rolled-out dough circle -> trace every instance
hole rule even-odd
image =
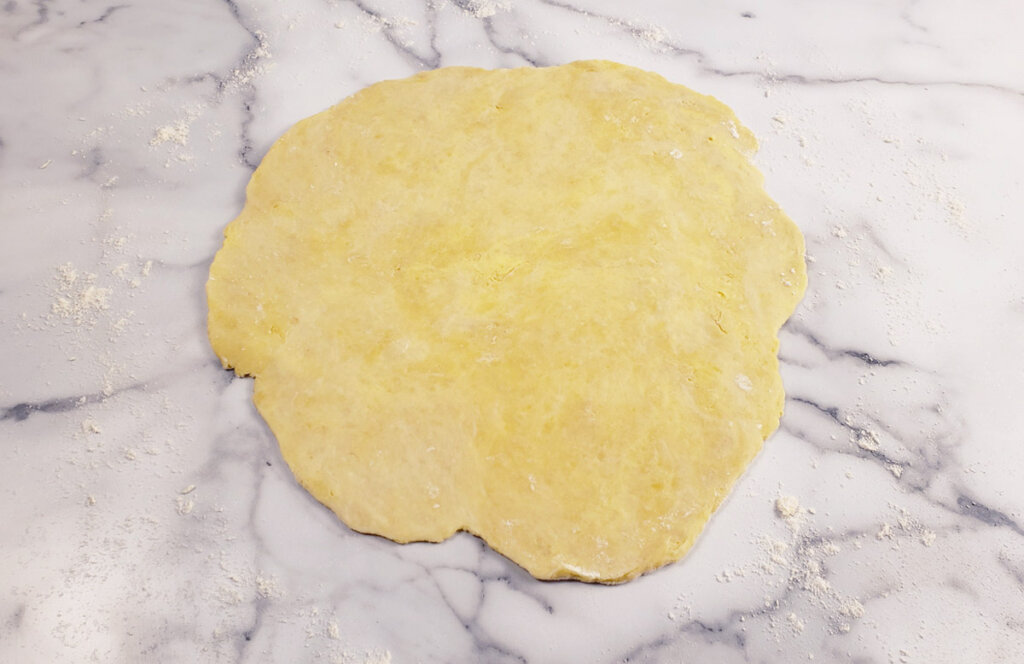
[[[538,578],[620,582],[682,557],[779,420],[784,396],[777,365],[777,331],[801,298],[806,280],[800,231],[763,192],[761,175],[748,160],[757,143],[725,105],[653,74],[610,62],[590,61],[549,68],[498,70],[447,68],[376,84],[291,128],[270,150],[249,182],[244,210],[227,228],[208,281],[209,337],[224,366],[255,377],[255,401],[298,481],[353,529],[403,542],[444,540],[460,529],[475,533]]]

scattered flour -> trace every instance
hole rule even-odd
[[[97,275],[93,273],[79,273],[70,262],[58,266],[55,279],[57,285],[54,299],[51,305],[51,313],[62,319],[70,320],[79,325],[94,325],[99,314],[110,308],[109,299],[111,292],[109,288],[96,286]]]
[[[791,495],[780,495],[774,502],[774,512],[789,527],[790,535],[788,542],[765,534],[755,539],[761,551],[760,557],[752,565],[722,572],[716,578],[721,583],[752,574],[760,576],[766,583],[765,608],[769,611],[768,626],[778,641],[804,633],[809,627],[807,619],[801,616],[798,607],[808,607],[824,617],[824,628],[834,633],[843,633],[852,630],[852,623],[864,617],[866,611],[859,599],[845,595],[828,578],[828,560],[843,551],[839,544],[817,533],[802,535],[801,530],[809,516],[815,514],[814,510],[802,506],[798,498]],[[778,595],[779,599],[772,599],[772,595]]]
[[[300,608],[296,615],[306,619],[306,648],[314,650],[316,661],[326,661],[335,664],[392,664],[392,655],[388,649],[370,649],[350,647],[345,646],[343,632],[334,613],[323,612],[316,606]]]
[[[840,614],[856,619],[862,618],[865,614],[865,609],[861,602],[855,599],[849,599],[844,602],[840,608]]]
[[[937,538],[937,534],[911,515],[905,508],[890,504],[891,508],[897,512],[896,523],[883,522],[874,537],[879,541],[886,540],[892,542],[894,547],[898,548],[903,540],[911,539],[916,540],[923,546],[930,547],[934,544]]]
[[[154,131],[154,135],[150,141],[150,146],[158,146],[170,142],[183,146],[188,145],[190,130],[190,123],[183,119],[175,123],[159,127]]]
[[[574,12],[583,17],[588,25],[596,21],[614,27],[625,33],[637,43],[646,47],[654,53],[665,53],[671,51],[674,47],[672,43],[673,36],[663,28],[655,24],[636,21],[598,14],[584,9],[578,9]],[[492,0],[471,0],[475,4],[484,5],[484,12],[488,11],[487,6],[493,4],[498,9],[502,9],[507,2],[496,2]],[[608,36],[606,31],[602,30],[591,34],[603,38]],[[577,29],[576,34],[582,33],[581,29]]]
[[[780,496],[775,502],[775,511],[782,519],[790,519],[798,515],[800,508],[799,500],[794,496],[789,495],[787,496]]]
[[[880,450],[880,440],[877,432],[864,429],[860,429],[851,434],[853,440],[859,448],[869,452],[874,452]]]
[[[409,28],[417,25],[417,21],[408,17],[390,17],[381,15],[367,14],[360,17],[359,22],[366,33],[371,34],[375,34],[385,31],[391,31],[394,35],[405,46],[411,46],[412,42],[407,35],[397,34],[404,32]]]
[[[834,542],[830,541],[825,541],[821,547],[821,551],[827,556],[832,556],[837,554],[841,552],[841,547]]]
[[[928,528],[918,520],[912,516],[908,510],[902,507],[896,505],[890,504],[891,507],[898,512],[897,525],[902,533],[917,540],[923,545],[927,547],[931,547],[937,539],[936,533]]]
[[[392,664],[392,657],[390,651],[385,650],[375,651],[357,653],[352,653],[346,652],[335,654],[331,660],[332,664]]]
[[[668,613],[668,618],[673,621],[681,620],[685,622],[691,620],[692,616],[692,607],[688,602],[686,597],[684,594],[680,594],[677,598],[672,608]]]
[[[190,497],[180,495],[176,497],[176,510],[179,515],[184,516],[190,515],[193,511],[195,506],[194,500]]]
[[[794,536],[798,534],[805,524],[807,516],[810,512],[802,507],[799,501],[795,496],[789,495],[778,496],[775,502],[774,507],[777,516],[783,520]]]
[[[490,18],[494,16],[499,12],[506,12],[510,11],[511,7],[509,0],[471,0],[464,5],[460,5],[464,11],[477,18]]]
[[[257,45],[245,55],[241,64],[232,70],[231,75],[225,85],[228,90],[237,90],[248,85],[259,75],[266,71],[261,61],[272,58],[272,54],[269,47],[269,40],[264,32],[257,30],[252,34],[257,41]]]
[[[255,577],[255,582],[257,594],[262,598],[279,598],[283,593],[280,589],[276,578],[265,576],[261,573],[257,573]]]

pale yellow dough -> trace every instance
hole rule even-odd
[[[459,530],[470,530],[538,578],[620,582],[682,557],[779,420],[784,397],[776,360],[777,332],[806,288],[802,235],[762,189],[762,176],[748,161],[756,140],[722,103],[643,71],[608,62],[590,61],[549,68],[498,70],[448,68],[376,84],[290,129],[271,149],[249,183],[245,209],[230,225],[211,269],[208,286],[210,339],[225,366],[256,377],[255,400],[298,481],[353,529],[400,541],[441,541]]]

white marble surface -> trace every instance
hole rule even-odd
[[[1024,144],[1024,8],[1016,2],[673,2],[653,0],[406,0],[192,0],[187,2],[4,0],[0,12],[0,443],[3,455],[0,531],[0,662],[799,662],[1024,662],[1024,408],[1023,148]],[[537,582],[469,535],[438,545],[400,545],[350,532],[296,485],[250,400],[252,385],[221,370],[205,339],[204,278],[225,224],[239,211],[249,172],[285,128],[371,82],[441,65],[540,66],[596,56],[637,65],[724,100],[760,136],[768,189],[806,232],[811,281],[807,297],[781,335],[788,398],[784,422],[685,561],[619,587]],[[779,496],[794,496],[802,509],[788,521],[774,511]]]

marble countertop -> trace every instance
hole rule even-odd
[[[0,528],[0,662],[797,662],[1024,662],[1024,408],[1024,224],[1022,4],[900,1],[886,3],[539,0],[192,0],[185,2],[6,0],[0,9],[0,443],[4,455]],[[240,210],[249,173],[286,127],[372,82],[442,65],[539,66],[587,58],[613,59],[652,70],[726,102],[759,137],[768,190],[799,224],[807,238],[810,284],[805,300],[780,335],[787,400],[783,423],[684,561],[618,587],[539,582],[468,534],[439,545],[401,545],[351,532],[297,486],[251,401],[252,383],[222,371],[206,340],[204,282],[224,226]]]

